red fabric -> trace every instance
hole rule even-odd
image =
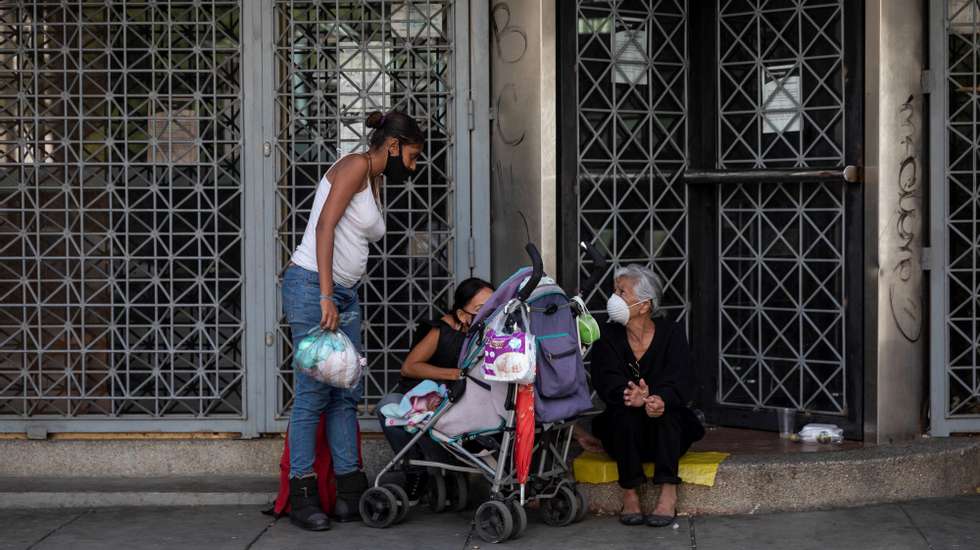
[[[516,416],[517,414],[514,455],[517,482],[523,485],[528,477],[534,444],[535,434],[534,393],[532,385],[523,385],[518,388],[516,403]]]
[[[322,508],[327,515],[333,512],[336,501],[336,482],[332,466],[332,459],[325,429],[326,416],[322,414],[316,431],[315,456],[313,467],[318,483],[318,490]],[[288,430],[284,442],[284,446],[280,461],[280,482],[279,491],[271,513],[277,517],[289,514],[290,509],[289,496],[289,480],[290,464]],[[358,457],[359,463],[363,465],[361,450],[361,435],[358,427],[357,437]]]

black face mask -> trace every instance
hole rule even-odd
[[[400,144],[397,155],[389,155],[383,174],[385,175],[387,184],[400,185],[415,172],[407,168],[404,164],[402,157],[402,148]]]

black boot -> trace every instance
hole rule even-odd
[[[291,510],[289,514],[290,522],[303,529],[314,531],[322,531],[330,529],[330,521],[327,515],[322,510],[317,484],[317,479],[314,475],[305,477],[290,479],[290,500]]]
[[[361,496],[368,488],[368,481],[364,472],[357,471],[342,475],[336,476],[337,490],[337,499],[334,514],[336,520],[342,523],[356,521],[360,521],[359,504]]]
[[[407,494],[410,506],[416,506],[426,492],[428,484],[428,473],[424,469],[419,471],[408,471],[405,476],[406,480],[404,486]]]

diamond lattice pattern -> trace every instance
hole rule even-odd
[[[240,39],[240,7],[237,2],[61,2],[4,2],[0,7],[0,413],[1,417],[243,418],[244,380],[242,349],[242,239]]]
[[[452,262],[454,239],[453,119],[451,115],[454,78],[451,34],[452,0],[403,2],[351,0],[329,2],[277,0],[275,6],[276,109],[278,134],[276,142],[279,261],[285,267],[305,228],[318,181],[333,162],[346,153],[366,146],[365,118],[369,111],[399,109],[423,121],[427,142],[414,177],[400,187],[385,185],[382,192],[388,235],[372,249],[366,279],[359,292],[364,314],[363,342],[368,361],[363,414],[393,387],[417,323],[449,308],[455,275]],[[277,416],[284,417],[292,402],[291,346],[288,323],[279,315],[280,358],[276,372]]]
[[[946,382],[945,411],[950,418],[980,415],[980,325],[980,256],[978,252],[980,203],[978,181],[978,159],[980,155],[980,128],[977,123],[980,118],[980,65],[980,44],[976,41],[980,27],[980,7],[975,0],[948,0],[946,7],[947,50],[946,81],[948,96],[946,119],[947,156],[946,161],[946,196],[944,229],[946,236],[946,313],[945,324],[946,349],[945,374]]]
[[[592,240],[610,261],[610,269],[588,299],[594,311],[604,311],[605,300],[612,285],[612,266],[627,263],[652,264],[666,284],[664,304],[678,320],[687,320],[687,192],[681,176],[686,165],[687,120],[687,2],[683,0],[648,0],[606,3],[577,0],[577,158],[579,217],[577,241]],[[586,278],[591,263],[583,256],[579,258],[579,278]]]
[[[718,368],[718,402],[755,407],[786,407],[834,415],[846,415],[846,381],[844,355],[844,188],[837,183],[744,183],[719,189],[719,222],[720,360]],[[721,168],[746,169],[843,165],[844,133],[842,1],[779,2],[766,0],[734,0],[721,2],[718,24],[719,48],[719,139]]]

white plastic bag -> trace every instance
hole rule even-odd
[[[833,424],[816,424],[812,423],[804,426],[797,435],[800,441],[804,442],[819,443],[839,443],[843,441],[843,429]]]
[[[299,343],[294,353],[294,366],[301,372],[323,383],[339,388],[347,389],[355,386],[361,378],[365,361],[358,353],[350,339],[341,331],[324,331],[314,327]]]
[[[537,350],[535,338],[528,330],[529,326],[526,311],[522,304],[511,303],[504,307],[491,319],[484,337],[484,360],[482,366],[485,379],[489,381],[529,384],[534,382],[536,374],[536,360]]]

